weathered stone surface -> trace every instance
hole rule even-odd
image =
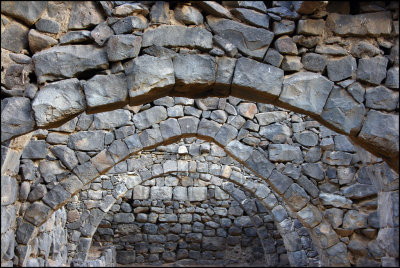
[[[226,150],[230,152],[234,157],[239,159],[244,162],[249,158],[253,150],[253,148],[244,144],[237,140],[232,140],[234,141],[229,142],[226,147]]]
[[[353,36],[372,35],[370,36],[386,35],[390,34],[392,29],[391,20],[391,14],[388,10],[384,12],[368,13],[363,14],[351,15],[344,15],[336,13],[329,13],[326,22],[326,26],[334,31],[337,35],[346,36]]]
[[[267,15],[259,12],[244,8],[235,8],[233,9],[232,10],[232,14],[240,20],[253,26],[260,27],[267,29],[269,28],[269,21],[270,17]]]
[[[289,187],[293,182],[293,180],[277,171],[278,170],[273,170],[268,180],[272,187],[276,189],[276,191],[280,194],[284,194]]]
[[[105,148],[104,147],[104,138],[105,134],[104,131],[98,130],[94,131],[81,131],[77,133],[73,134],[69,136],[68,145],[71,149],[75,150],[88,151],[100,151]]]
[[[183,134],[196,134],[197,132],[198,125],[200,120],[198,118],[191,116],[186,116],[182,118],[177,119],[180,126],[182,135]]]
[[[163,141],[161,133],[159,129],[158,125],[156,125],[157,126],[156,128],[148,129],[144,130],[139,136],[140,141],[143,147],[149,147],[162,142]]]
[[[273,38],[273,33],[267,30],[263,29],[257,28],[240,23],[230,20],[217,18],[212,16],[207,16],[207,22],[215,34],[219,35],[233,44],[238,48],[240,52],[248,56],[252,56],[256,59],[262,59],[264,56]]]
[[[34,29],[31,29],[28,34],[28,39],[30,50],[34,53],[38,52],[44,49],[48,48],[57,44],[59,42],[53,38],[39,32]]]
[[[272,65],[276,67],[278,67],[281,65],[283,58],[283,57],[279,52],[272,48],[269,48],[265,56],[263,61]]]
[[[348,256],[348,252],[347,248],[345,244],[341,242],[340,242],[336,244],[327,249],[326,251],[330,259],[329,260],[329,264],[333,266],[343,266],[347,265],[348,266],[350,265],[349,261],[347,257]]]
[[[305,226],[309,228],[312,228],[319,224],[322,220],[322,215],[318,209],[318,208],[310,204],[308,204],[308,205],[299,211],[298,210],[297,214],[300,218]]]
[[[302,57],[302,61],[303,67],[307,70],[317,72],[321,72],[325,69],[326,63],[326,56],[314,53],[307,53]]]
[[[188,187],[188,200],[191,201],[203,201],[207,199],[207,187]]]
[[[292,132],[290,128],[286,125],[279,123],[275,123],[267,126],[264,126],[260,128],[259,134],[274,143],[285,143],[287,139],[291,136]]]
[[[269,158],[271,161],[288,162],[288,161],[301,162],[303,161],[303,157],[300,149],[299,146],[294,146],[286,144],[271,144],[268,146]]]
[[[257,101],[257,99],[264,98],[276,98],[281,93],[281,89],[284,72],[280,69],[270,65],[257,62],[257,61],[241,57],[237,62],[232,83],[231,94],[236,97]],[[252,70],[252,72],[248,72],[248,70]]]
[[[170,119],[164,121],[160,123],[160,129],[162,136],[164,140],[167,140],[172,137],[176,137],[181,135],[181,131],[180,126],[177,119],[172,118],[168,118]]]
[[[300,60],[301,58],[297,56],[293,56],[285,55],[282,62],[281,67],[284,71],[290,71],[288,72],[298,71],[302,68],[302,64]]]
[[[41,127],[46,127],[51,126],[69,118],[85,110],[86,106],[83,94],[79,91],[80,85],[79,80],[73,78],[49,84],[43,87],[36,95],[32,103],[32,108],[35,113],[36,124]]]
[[[399,123],[398,116],[393,114],[388,114],[374,110],[370,110],[367,115],[365,122],[358,136],[360,138],[364,141],[368,143],[376,148],[382,148],[386,154],[391,155],[398,155],[399,149]]]
[[[175,83],[174,68],[171,58],[159,58],[147,55],[143,55],[130,61],[131,67],[125,69],[125,75],[126,73],[131,106],[132,105],[145,103],[150,99],[156,99],[166,95],[172,88]]]
[[[2,99],[1,104],[1,140],[2,142],[18,135],[26,133],[32,131],[35,125],[35,122],[33,116],[33,112],[31,108],[31,103],[29,99],[24,97],[12,97]]]
[[[311,131],[302,131],[304,132],[299,132],[294,134],[293,136],[294,140],[304,146],[316,146],[318,143],[318,135]]]
[[[79,180],[77,176],[73,175],[70,176],[61,182],[61,184],[71,195],[75,193],[83,188],[83,183]]]
[[[323,155],[323,162],[330,165],[342,165],[349,166],[352,158],[352,154],[344,152],[338,151],[325,151]]]
[[[320,163],[308,163],[303,165],[302,169],[304,173],[304,174],[318,181],[320,181],[324,179],[325,177],[325,173]]]
[[[121,105],[127,101],[128,90],[127,89],[127,83],[126,78],[124,74],[111,74],[109,75],[96,75],[89,80],[84,83],[83,88],[85,93],[88,109],[90,111],[103,108],[104,106],[108,106],[113,107]]]
[[[229,11],[229,10],[222,6],[218,3],[214,1],[200,1],[196,3],[200,8],[210,14],[218,17],[222,17],[226,18],[231,19],[233,18]]]
[[[371,185],[355,183],[355,184],[342,188],[341,191],[347,198],[356,199],[361,199],[366,197],[373,196],[377,194],[377,191],[373,185]]]
[[[161,106],[158,106],[151,108],[142,112],[135,114],[132,119],[135,124],[135,127],[140,130],[145,129],[166,119],[167,119],[167,112],[165,108]]]
[[[117,223],[133,223],[135,219],[135,218],[133,213],[118,213],[114,214],[114,221]]]
[[[346,212],[343,219],[343,228],[346,229],[355,230],[353,229],[366,228],[367,226],[367,215],[362,214],[355,210],[350,210]]]
[[[149,14],[149,12],[148,7],[141,3],[125,3],[116,7],[112,10],[112,14],[116,15],[117,16],[125,16],[135,13],[141,14],[145,16]],[[111,16],[111,14],[107,15],[110,16]]]
[[[365,41],[360,41],[352,46],[350,53],[351,51],[351,53],[354,57],[363,58],[366,56],[368,57],[372,57],[377,55],[381,53],[380,52],[379,48],[376,47],[370,43]]]
[[[297,47],[295,43],[293,42],[292,38],[286,35],[281,37],[280,37],[274,42],[275,47],[279,53],[286,55],[297,55],[298,53]]]
[[[302,187],[295,183],[293,183],[287,190],[284,195],[284,197],[288,202],[294,209],[296,211],[298,211],[302,209],[309,202],[310,198],[307,194]]]
[[[330,81],[321,75],[309,72],[302,72],[297,74],[291,75],[284,79],[282,92],[279,98],[280,101],[287,103],[294,107],[302,109],[309,112],[320,115],[331,90],[333,86],[333,82]]]
[[[336,56],[343,56],[347,55],[347,51],[343,48],[341,46],[335,45],[318,45],[315,50],[316,53],[323,54],[331,55]]]
[[[69,20],[68,29],[72,29],[74,30],[79,29],[83,29],[91,27],[96,25],[104,21],[101,9],[96,2],[86,1],[80,2],[75,2],[72,9],[70,18]]]
[[[327,101],[323,111],[321,115],[322,118],[333,125],[347,133],[353,135],[359,132],[362,124],[365,112],[365,108],[363,104],[358,103],[343,89],[337,88],[339,87],[334,87]]]
[[[385,86],[392,89],[399,89],[399,67],[391,67],[387,72],[387,74],[385,82]]]
[[[40,17],[46,8],[47,6],[47,1],[28,1],[20,2],[6,1],[1,4],[1,9],[2,13],[12,16],[21,20],[29,26],[33,25]]]
[[[273,13],[276,17],[274,18],[284,18],[294,20],[296,20],[300,18],[300,13],[299,15],[296,11],[292,11],[289,7],[283,6],[280,6],[271,8],[268,9],[268,13],[271,17]]]
[[[336,233],[332,228],[326,221],[322,221],[320,224],[315,227],[312,231],[318,236],[319,242],[322,248],[328,248],[335,244],[339,242],[338,237]]]
[[[122,109],[118,109],[112,111],[100,113],[95,114],[93,120],[96,129],[112,129],[123,126],[129,124],[130,126],[131,122],[131,114],[128,110]]]
[[[118,21],[111,25],[111,27],[115,33],[115,34],[120,35],[118,34],[131,33],[134,29],[141,30],[146,29],[148,25],[147,19],[143,16],[141,15],[137,15],[135,16],[130,16],[123,18],[119,19]]]
[[[2,25],[1,40],[1,48],[12,51],[16,53],[20,53],[23,49],[27,49],[28,47],[28,34],[29,28],[21,24],[16,22],[12,22],[5,26],[3,31],[3,27]],[[3,59],[2,57],[2,64],[4,64]],[[2,54],[3,56],[3,52],[2,50]]]
[[[362,103],[364,102],[365,89],[360,83],[356,82],[354,83],[348,87],[347,86],[347,90],[357,102]]]
[[[180,21],[188,25],[195,24],[193,25],[198,25],[203,23],[203,16],[200,11],[196,8],[192,6],[184,5],[180,6],[177,6],[174,10],[175,18]]]
[[[200,136],[201,135],[208,137],[215,137],[221,127],[221,125],[214,121],[205,119],[203,118],[199,123],[197,132]]]
[[[354,58],[350,56],[346,56],[348,57],[328,59],[327,64],[327,68],[328,76],[331,81],[340,81],[345,79],[349,77],[356,71],[357,65],[355,58]]]
[[[216,63],[215,58],[207,55],[178,55],[174,58],[173,62],[175,74],[175,84],[174,91],[181,92],[186,92],[190,95],[209,89],[211,85],[213,85],[215,81],[216,73]]]
[[[269,112],[259,113],[254,116],[258,119],[258,124],[262,126],[264,125],[268,125],[275,122],[279,122],[285,120],[287,117],[287,112],[279,111],[271,111],[273,112]]]
[[[379,85],[386,76],[386,68],[389,61],[386,57],[378,56],[371,58],[360,59],[358,64],[357,75],[357,79],[376,85]]]
[[[158,24],[168,24],[170,21],[169,6],[169,2],[161,1],[156,1],[158,2],[154,3],[151,9],[150,13],[151,23]]]
[[[110,28],[106,22],[103,22],[99,24],[91,31],[91,36],[96,43],[100,46],[103,46],[107,41],[114,33],[114,31]]]
[[[16,179],[13,177],[2,175],[1,178],[1,206],[4,206],[9,205],[15,202],[17,198],[18,191],[18,187]]]
[[[65,145],[56,145],[51,148],[51,152],[58,158],[59,158],[62,163],[69,169],[72,170],[77,164],[78,166],[78,160],[76,156],[74,151],[69,148]]]
[[[37,186],[32,189],[28,196],[28,200],[29,202],[33,202],[37,200],[42,199],[43,197],[47,192],[47,188],[42,184],[38,184]]]
[[[60,30],[60,24],[56,21],[50,19],[40,18],[35,24],[36,29],[42,32],[52,33],[57,34]]]
[[[275,36],[278,36],[287,34],[291,34],[294,32],[295,28],[295,24],[293,21],[283,19],[285,20],[278,21],[274,21],[273,26],[273,28]]]
[[[103,69],[107,69],[108,67],[107,54],[105,49],[99,48],[92,45],[70,45],[66,46],[57,46],[38,52],[32,57],[35,67],[35,72],[38,78],[39,83],[43,83],[47,81],[52,81],[61,79],[70,78],[83,73],[87,71]],[[59,64],[61,62],[64,64]]]
[[[366,104],[365,104],[367,108],[378,109],[389,111],[391,111],[395,110],[398,104],[399,100],[399,92],[394,91],[387,88],[383,86],[376,86],[378,87],[368,88],[366,90],[365,98],[366,100]]]
[[[246,164],[252,169],[265,179],[267,179],[270,175],[275,166],[268,160],[266,156],[257,150],[254,150],[251,155],[246,161]]]
[[[224,124],[220,129],[216,135],[215,138],[216,141],[222,145],[225,146],[238,135],[238,130],[234,127],[228,124]]]
[[[84,43],[90,41],[91,39],[90,31],[84,30],[80,30],[82,31],[74,31],[68,32],[64,35],[60,37],[60,44],[65,44],[63,45],[69,44],[73,44]]]
[[[129,154],[129,150],[127,146],[123,141],[119,140],[115,140],[109,147],[108,150],[114,162],[117,163],[123,159]]]
[[[158,46],[173,47],[185,47],[196,48],[206,50],[212,49],[212,34],[205,29],[197,28],[190,28],[183,26],[174,26],[161,26],[157,28],[147,30],[143,35],[142,47],[148,47],[154,45]]]
[[[67,191],[59,184],[52,188],[42,199],[44,203],[48,205],[53,209],[54,209],[59,206],[59,204],[63,203],[71,197],[71,194]]]
[[[163,187],[154,186],[152,187],[151,188],[151,199],[154,200],[171,200],[172,198],[172,187],[168,187],[162,186]]]
[[[298,21],[297,32],[298,34],[311,35],[322,35],[325,25],[325,21],[321,19],[317,20],[309,19],[305,20],[300,20]]]
[[[215,83],[213,87],[214,92],[223,96],[226,96],[230,94],[230,86],[233,78],[235,66],[236,66],[236,59],[227,57],[217,57],[216,59],[217,69],[216,74]]]
[[[378,242],[380,247],[384,249],[385,252],[389,255],[397,258],[399,255],[399,232],[398,228],[381,228],[378,233],[377,242]]]
[[[351,200],[347,199],[343,196],[338,195],[329,193],[321,193],[320,192],[319,197],[324,205],[330,205],[335,207],[344,208],[351,208],[352,202]]]
[[[126,34],[128,35],[113,35],[108,39],[107,48],[107,54],[108,60],[113,61],[118,61],[130,58],[134,58],[138,56],[141,46],[142,38],[138,36],[132,35]]]
[[[208,250],[212,250],[216,251],[217,250],[221,250],[225,249],[226,245],[226,238],[222,237],[203,237],[202,242],[202,246],[203,248],[207,248]]]
[[[52,209],[48,206],[44,204],[39,202],[35,202],[27,208],[24,217],[25,220],[37,226],[44,221],[49,214],[51,210]]]

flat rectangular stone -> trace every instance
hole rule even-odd
[[[286,176],[275,170],[273,170],[268,180],[272,187],[280,194],[284,194],[285,192],[293,182],[293,180]]]

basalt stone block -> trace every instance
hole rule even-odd
[[[308,163],[303,165],[302,169],[304,173],[304,174],[318,181],[320,181],[324,179],[325,177],[325,173],[320,163]]]
[[[284,162],[293,161],[296,163],[300,163],[303,161],[303,157],[299,146],[294,146],[286,144],[271,144],[268,146],[269,158],[271,161],[275,161]]]
[[[200,136],[201,135],[208,137],[215,137],[219,130],[220,130],[221,126],[220,124],[214,121],[205,119],[203,118],[199,123],[197,132]]]
[[[75,154],[75,152],[65,145],[58,145],[54,146],[50,149],[53,154],[70,170],[72,170],[77,164],[78,166],[78,160]]]
[[[387,65],[389,61],[386,57],[380,56],[375,56],[377,57],[361,59],[359,61],[357,72],[357,79],[363,81],[376,85],[379,85],[386,76],[386,71]]]
[[[294,138],[296,141],[297,142],[304,146],[316,146],[318,143],[318,135],[311,131],[302,131],[304,132],[299,132],[294,134]]]
[[[60,38],[60,44],[66,45],[69,44],[73,44],[86,43],[91,41],[91,35],[90,31],[84,30],[80,30],[82,31],[74,31],[68,32],[62,36]]]
[[[326,26],[338,35],[343,36],[362,36],[367,35],[371,36],[388,35],[391,33],[392,27],[392,17],[390,11],[381,12],[369,13],[353,15],[346,15],[335,13],[329,13],[326,22]]]
[[[326,60],[326,56],[314,53],[307,53],[302,57],[302,61],[303,67],[307,70],[317,72],[321,72],[325,69],[327,58]]]
[[[372,57],[380,54],[380,52],[379,48],[376,47],[370,43],[365,41],[360,41],[352,46],[351,50],[351,54],[355,57],[361,58],[365,58],[365,56],[370,57]]]
[[[322,220],[322,215],[318,208],[310,204],[308,204],[308,205],[299,211],[297,213],[301,220],[304,225],[309,228],[312,228],[319,224]]]
[[[352,201],[348,199],[343,196],[335,194],[327,193],[321,193],[320,192],[319,197],[321,200],[323,205],[328,205],[340,208],[351,208],[352,202]]]
[[[322,35],[325,27],[325,21],[322,19],[317,20],[311,19],[307,19],[309,20],[300,20],[298,21],[297,32],[298,34],[311,35]]]
[[[345,187],[341,188],[341,192],[348,198],[353,199],[361,199],[366,197],[373,196],[377,194],[377,192],[376,188],[372,185],[363,184],[355,183],[355,184]]]
[[[75,150],[86,151],[100,151],[104,149],[104,140],[105,132],[100,130],[95,130],[97,131],[83,131],[76,133],[73,134],[69,136],[68,145],[71,149]]]
[[[159,127],[155,127],[157,128],[147,129],[143,131],[143,132],[139,134],[139,138],[143,148],[148,147],[150,147],[162,142],[163,140]]]
[[[226,147],[226,150],[231,153],[234,157],[239,159],[239,160],[244,162],[249,158],[253,151],[253,147],[249,146],[246,145],[237,140],[232,140],[234,141],[229,142]]]
[[[110,28],[106,22],[103,22],[99,24],[91,31],[91,36],[96,43],[100,46],[103,46],[107,41],[114,33],[114,31]]]
[[[321,117],[326,121],[338,128],[351,135],[358,133],[361,128],[365,112],[365,108],[363,104],[356,102],[350,95],[347,91],[338,87],[334,87],[325,105],[323,112],[321,113]]]
[[[179,136],[181,135],[181,131],[180,126],[177,119],[172,118],[168,118],[170,119],[164,121],[160,123],[160,129],[162,136],[164,140],[168,140],[169,138]]]
[[[66,46],[58,46],[43,50],[37,53],[32,57],[35,67],[35,72],[38,78],[38,82],[41,83],[73,77],[88,71],[107,69],[109,65],[108,62],[106,50],[92,45],[68,45]],[[61,61],[64,64],[60,64]]]
[[[156,1],[158,2],[154,3],[151,9],[150,13],[151,23],[158,24],[168,24],[170,21],[169,6],[169,2],[161,1]]]
[[[273,170],[268,180],[272,187],[276,189],[276,191],[280,194],[284,194],[289,187],[293,182],[293,180],[277,171],[278,170]]]
[[[233,58],[225,57],[217,57],[216,60],[217,67],[215,83],[213,87],[214,92],[218,95],[225,96],[231,95],[230,94],[230,89],[232,81],[237,60]]]
[[[197,132],[198,125],[200,120],[198,118],[191,116],[186,116],[182,118],[177,119],[180,126],[182,135],[183,134],[196,134]]]
[[[225,146],[238,135],[238,130],[234,127],[228,124],[224,124],[220,129],[216,135],[215,138],[216,141],[222,145]]]
[[[9,205],[15,202],[17,198],[18,191],[19,191],[17,182],[15,178],[10,176],[2,175],[1,178],[1,205],[4,206]]]
[[[232,8],[232,13],[235,17],[244,22],[253,26],[260,27],[267,29],[269,28],[269,23],[270,17],[266,14],[244,8],[234,8],[233,10]]]
[[[28,196],[28,200],[29,202],[33,202],[37,200],[42,199],[45,194],[47,193],[47,189],[45,185],[41,184],[36,185],[31,191]]]
[[[99,24],[104,21],[103,13],[100,7],[97,2],[85,1],[75,2],[74,3],[69,21],[68,28],[73,30],[89,28]]]
[[[279,98],[279,100],[292,106],[318,115],[321,114],[323,108],[331,90],[333,86],[333,82],[330,81],[321,75],[319,74],[308,72],[301,72],[296,74],[288,76],[284,79],[282,92]]]
[[[392,67],[387,71],[387,75],[385,83],[385,86],[392,89],[399,89],[399,67]]]
[[[367,215],[362,214],[355,210],[348,210],[344,215],[343,221],[343,225],[342,225],[344,229],[348,229],[352,230],[362,228],[366,228],[367,226]]]
[[[175,78],[176,84],[173,91],[182,92],[186,92],[190,95],[194,95],[198,92],[204,91],[208,89],[215,83],[216,73],[216,62],[215,58],[210,56],[204,55],[187,55],[177,55],[173,61],[175,73]]]
[[[1,130],[2,128],[1,137],[2,142],[11,138],[18,135],[32,131],[35,125],[34,116],[31,106],[31,102],[28,98],[20,97],[2,98],[1,105]]]
[[[68,176],[65,180],[61,181],[61,185],[72,195],[83,188],[83,183],[79,180],[77,176],[73,175]]]
[[[350,56],[349,56],[337,59],[329,59],[327,62],[327,66],[328,76],[331,81],[340,81],[350,77],[355,72],[357,68],[357,64],[355,58],[354,58]]]
[[[335,45],[317,45],[315,52],[320,54],[324,54],[336,56],[343,56],[347,55],[347,53],[346,49],[342,48],[341,46]],[[343,65],[343,62],[342,63]]]
[[[12,22],[5,26],[4,27],[4,31],[2,28],[1,41],[1,48],[12,51],[16,53],[19,53],[24,49],[28,48],[28,34],[29,28],[21,24],[16,22]],[[2,65],[3,63],[3,58],[2,60]]]
[[[115,140],[110,146],[109,145],[108,152],[111,156],[114,162],[117,163],[123,159],[129,154],[129,150],[127,146],[123,141],[119,140]]]
[[[167,26],[161,26],[157,28],[153,29],[149,29],[144,32],[143,36],[142,47],[148,47],[154,45],[158,46],[173,47],[184,47],[197,48],[203,50],[208,50],[212,49],[212,34],[205,29],[199,28],[189,28],[184,26],[174,25],[169,25]]]
[[[53,46],[57,44],[59,42],[53,38],[39,32],[34,29],[31,29],[28,34],[28,37],[29,47],[32,52],[32,53],[36,53],[40,51]]]
[[[287,55],[297,55],[298,53],[297,47],[295,43],[293,42],[292,38],[286,35],[281,37],[280,37],[276,40],[274,44],[277,51],[282,54]]]
[[[23,150],[21,158],[37,159],[41,159],[46,158],[46,156],[48,153],[48,146],[44,140],[31,140]]]
[[[367,142],[376,148],[382,148],[386,155],[399,155],[399,123],[398,116],[393,114],[387,114],[382,112],[376,111],[371,109],[368,113],[363,126],[358,136],[360,138],[365,142]]]
[[[67,200],[71,197],[71,194],[67,191],[59,184],[58,184],[49,191],[42,199],[45,204],[49,205],[52,209],[56,209],[59,205]]]
[[[323,162],[329,165],[342,165],[346,166],[350,165],[352,157],[352,154],[344,152],[338,151],[325,151],[323,155]]]
[[[237,60],[235,71],[232,83],[231,94],[236,97],[257,101],[264,98],[273,99],[277,98],[281,92],[281,90],[284,72],[280,69],[273,66],[242,57]],[[252,69],[252,72],[247,71]]]
[[[142,39],[140,36],[131,35],[127,34],[128,35],[115,35],[111,36],[108,40],[107,47],[107,56],[110,61],[118,61],[137,57],[140,51]]]
[[[41,127],[47,127],[60,124],[60,122],[65,121],[77,114],[85,110],[86,104],[84,97],[80,90],[80,84],[78,79],[74,78],[48,84],[43,87],[36,95],[32,103],[32,108],[35,113],[36,124]]]
[[[309,202],[310,198],[303,188],[298,185],[299,184],[293,183],[287,190],[284,195],[284,197],[293,208],[297,211],[301,210],[305,205]]]
[[[156,106],[142,112],[138,113],[133,116],[133,122],[135,123],[135,127],[140,130],[148,128],[155,124],[156,124],[166,119],[167,119],[167,112],[165,108],[161,106]]]
[[[267,158],[267,156],[256,150],[254,150],[250,157],[246,160],[246,164],[252,169],[255,171],[265,179],[267,179],[270,175],[272,171],[275,167]]]
[[[366,101],[366,107],[369,108],[381,110],[391,111],[395,110],[398,105],[399,99],[399,92],[394,91],[383,86],[376,86],[378,87],[368,88],[367,87],[365,97]]]
[[[126,78],[124,74],[112,74],[108,75],[96,75],[84,83],[83,86],[87,103],[88,108],[88,112],[99,110],[106,108],[122,107],[123,105],[127,103],[127,98],[128,94]]]
[[[42,18],[35,23],[36,29],[42,32],[44,32],[56,34],[60,31],[60,24],[56,21],[48,19]]]
[[[33,25],[40,17],[46,8],[47,6],[47,1],[23,1],[19,2],[9,1],[4,1],[1,5],[1,9],[2,13],[6,14],[21,20],[29,26]]]
[[[37,226],[45,220],[51,211],[52,209],[48,206],[44,204],[39,202],[35,202],[27,208],[24,217],[25,220]]]
[[[291,136],[292,132],[290,128],[286,125],[279,123],[275,123],[267,126],[264,126],[260,128],[259,134],[263,137],[267,138],[269,140],[274,143],[285,143],[287,139]]]
[[[104,129],[111,130],[128,124],[132,124],[131,121],[131,114],[128,110],[122,109],[118,109],[116,110],[110,111],[108,112],[98,113],[94,115],[94,125],[96,129]]]
[[[248,56],[252,56],[256,59],[262,60],[269,46],[273,39],[274,34],[268,30],[254,27],[250,26],[231,20],[218,18],[211,16],[207,16],[207,22],[215,34],[216,34],[227,40],[233,44],[238,48],[240,52]]]
[[[192,6],[184,5],[175,8],[174,12],[175,16],[176,19],[188,25],[189,24],[199,25],[203,23],[203,16],[200,11],[196,8]]]
[[[159,58],[147,55],[143,55],[130,61],[128,66],[125,69],[125,73],[127,77],[128,88],[131,105],[140,104],[165,96],[172,88],[175,83],[174,66],[171,58]]]
[[[130,33],[135,30],[142,30],[147,28],[148,24],[148,22],[146,18],[142,15],[137,15],[135,16],[130,16],[123,18],[119,19],[118,21],[111,25],[111,27],[115,33],[115,34],[120,35],[118,34]]]

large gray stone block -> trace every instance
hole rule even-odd
[[[274,99],[278,97],[281,92],[281,90],[284,72],[280,69],[273,66],[252,60],[242,56],[236,63],[236,66],[232,83],[231,93],[233,96],[245,99],[257,101],[260,99]],[[253,70],[250,73],[249,70]]]
[[[294,146],[286,144],[271,144],[268,146],[269,158],[271,161],[275,161],[284,162],[293,161],[298,163],[303,161],[303,157],[299,146]]]
[[[172,88],[175,83],[174,68],[171,58],[159,58],[147,55],[143,55],[127,63],[127,67],[125,68],[125,72],[127,79],[129,94],[131,105],[138,105],[165,96]]]
[[[89,151],[100,151],[104,149],[104,138],[105,134],[104,131],[98,130],[94,131],[84,131],[78,132],[69,136],[68,143],[68,147],[69,147],[74,150]]]
[[[268,30],[254,27],[243,24],[232,20],[224,19],[219,18],[211,16],[207,16],[207,22],[215,34],[219,35],[237,47],[239,51],[247,56],[251,56],[257,59],[262,60],[269,46],[273,39],[274,34]]]
[[[386,68],[389,61],[386,57],[380,56],[375,56],[377,57],[360,59],[359,62],[357,72],[357,79],[376,85],[379,85],[386,76]]]
[[[39,202],[35,202],[27,208],[26,213],[25,211],[24,219],[33,224],[37,226],[45,220],[51,211],[50,207],[44,204]]]
[[[129,110],[123,109],[119,109],[115,110],[106,112],[98,113],[95,114],[93,119],[95,128],[98,129],[103,129],[110,130],[123,126],[132,124],[130,120],[131,120],[131,114]]]
[[[331,90],[333,86],[333,82],[330,81],[321,75],[319,74],[308,72],[301,72],[296,74],[286,77],[283,82],[283,88],[279,100],[290,105],[301,109],[318,115],[321,114],[323,108]]]
[[[396,109],[397,106],[398,108],[399,96],[399,92],[387,88],[383,86],[376,86],[378,87],[368,88],[367,87],[365,97],[366,101],[366,107],[369,108],[380,110],[392,111]]]
[[[135,127],[140,130],[145,129],[166,119],[167,119],[167,112],[165,108],[161,106],[156,106],[142,112],[138,113],[133,116],[133,122],[135,123]]]
[[[78,79],[74,78],[48,84],[39,90],[32,102],[32,108],[35,113],[35,119],[38,126],[43,127],[53,126],[55,124],[60,124],[61,121],[64,121],[85,110],[86,104],[84,97],[80,90],[80,84]]]
[[[47,6],[47,1],[23,1],[19,2],[9,1],[5,1],[1,6],[2,13],[6,14],[21,20],[29,26],[33,25],[40,17],[46,8]]]
[[[140,36],[131,35],[130,33],[126,35],[114,35],[109,38],[107,45],[107,56],[110,61],[118,61],[137,57],[140,51],[142,39]]]
[[[157,28],[153,29],[149,29],[143,33],[142,47],[148,47],[154,45],[158,46],[173,47],[187,47],[196,48],[204,50],[208,50],[212,49],[212,34],[208,31],[204,29],[200,28],[191,28],[183,26],[175,25],[169,25],[167,26],[161,26]]]
[[[74,77],[88,71],[107,69],[109,65],[108,62],[106,50],[92,45],[69,45],[67,46],[58,46],[43,50],[37,53],[32,57],[35,67],[35,72],[38,78],[38,82],[40,83]]]

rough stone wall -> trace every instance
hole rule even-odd
[[[52,264],[46,259],[47,245],[39,252],[36,246],[47,239],[45,235],[38,236],[42,227],[65,205],[78,198],[82,189],[90,188],[93,180],[102,174],[132,172],[140,169],[134,160],[125,159],[141,151],[191,136],[215,142],[228,154],[266,183],[276,200],[282,199],[282,207],[308,229],[322,265],[397,265],[398,258],[398,176],[388,165],[397,169],[398,150],[398,6],[395,2],[360,5],[358,11],[353,5],[332,3],[310,6],[305,3],[272,3],[265,8],[254,3],[203,3],[181,6],[173,4],[146,3],[125,5],[121,2],[43,3],[33,2],[28,5],[2,1],[2,185],[2,265]],[[276,203],[256,194],[272,213],[279,228],[289,228],[293,241],[283,236],[291,265],[304,258],[304,251],[287,249],[296,238],[284,219],[277,220],[274,211]],[[78,252],[86,256],[99,219],[91,209],[77,231],[87,227],[89,236],[79,241]],[[167,95],[194,97],[233,95],[244,99],[270,103],[309,115],[314,119],[285,110],[274,110],[273,106],[233,98],[194,100],[183,98],[156,98]],[[63,236],[57,233],[48,235],[59,242],[53,260],[58,264],[66,261]],[[382,157],[388,164],[348,142],[346,136]],[[138,176],[145,181],[154,169],[146,165]],[[109,195],[117,201],[123,192],[124,182]],[[171,144],[166,150],[177,153],[179,148]],[[183,18],[189,14],[196,14],[198,20]],[[259,16],[264,24],[251,20],[252,16]],[[26,236],[15,241],[18,232]],[[33,133],[35,137],[22,152]],[[331,132],[317,121],[337,131]],[[229,161],[216,168],[221,170]]]

